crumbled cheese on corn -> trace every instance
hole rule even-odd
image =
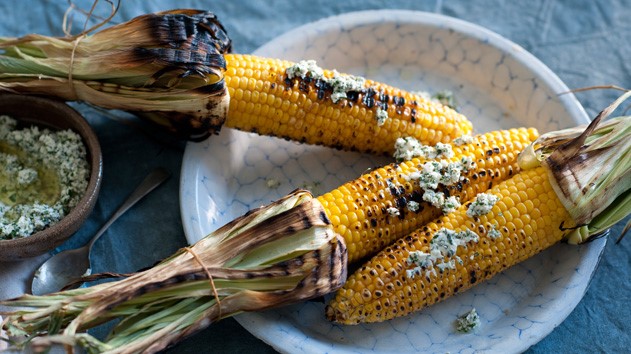
[[[499,199],[497,196],[490,194],[485,193],[481,193],[476,196],[474,201],[470,204],[468,209],[466,213],[469,217],[474,217],[484,215],[490,212],[492,208]]]
[[[491,226],[487,234],[490,238],[495,239],[497,239],[501,237],[502,235],[500,231],[496,229],[496,225],[491,225]]]
[[[419,210],[420,205],[418,202],[411,200],[407,202],[407,207],[409,211],[415,212]]]
[[[315,60],[302,60],[288,67],[286,70],[287,78],[292,79],[298,77],[304,79],[308,77],[315,80],[322,80],[332,88],[331,100],[335,103],[342,99],[347,98],[347,93],[353,91],[359,92],[363,90],[366,82],[365,78],[359,76],[347,75],[340,75],[337,71],[333,71],[333,77],[329,78],[324,76],[324,70],[317,65]]]
[[[426,201],[435,207],[439,208],[446,214],[450,213],[456,210],[461,205],[458,198],[454,196],[452,196],[445,198],[444,193],[431,190],[426,190],[423,195],[423,200]]]
[[[302,60],[292,65],[286,69],[286,73],[289,79],[292,79],[296,77],[305,78],[308,76],[313,79],[320,79],[324,77],[324,70],[317,65],[315,60]]]
[[[365,78],[356,76],[348,75],[341,75],[336,71],[334,71],[334,75],[331,79],[326,79],[327,83],[332,86],[333,92],[330,97],[334,103],[337,103],[340,99],[347,98],[347,92],[355,91],[356,92],[363,90],[366,81]]]
[[[453,140],[453,144],[457,146],[461,146],[467,144],[469,144],[475,141],[475,139],[470,135],[463,135]]]
[[[481,325],[481,321],[474,307],[473,309],[460,317],[456,321],[456,328],[458,332],[464,333],[468,333],[474,330]]]
[[[389,207],[388,206],[387,211],[390,215],[391,216],[398,216],[400,215],[400,211],[395,207]]]
[[[435,146],[423,145],[414,137],[401,137],[396,140],[394,145],[395,151],[393,155],[397,161],[403,161],[418,157],[429,159],[446,158],[450,158],[454,156],[453,147],[449,144],[437,143]]]
[[[462,265],[462,260],[456,254],[458,247],[462,247],[466,248],[469,242],[477,243],[480,237],[473,231],[466,229],[460,232],[444,228],[440,228],[434,235],[430,243],[429,253],[421,251],[413,251],[409,253],[407,260],[407,265],[416,265],[413,269],[406,270],[406,275],[411,279],[420,274],[423,269],[427,269],[426,277],[433,267],[437,267],[442,273],[447,269],[455,269],[456,265],[456,261]],[[446,262],[444,257],[454,257]]]
[[[378,126],[382,126],[386,121],[389,117],[387,111],[381,108],[378,108],[375,114]]]

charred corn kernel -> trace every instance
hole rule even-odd
[[[270,135],[311,144],[323,145],[341,149],[391,155],[396,139],[403,136],[413,136],[426,145],[433,145],[438,142],[446,143],[460,136],[472,133],[472,124],[464,116],[446,106],[432,102],[421,96],[369,80],[348,87],[346,92],[338,92],[328,80],[338,75],[332,71],[322,70],[322,79],[300,76],[290,77],[286,70],[296,63],[281,60],[262,58],[249,55],[225,54],[227,68],[224,79],[231,98],[225,126],[264,135]],[[259,105],[276,108],[268,110],[255,108]],[[382,122],[378,116],[385,117]],[[244,101],[254,105],[246,105]]]
[[[365,257],[373,255],[394,241],[441,215],[441,210],[424,200],[424,190],[414,178],[430,159],[414,158],[407,161],[388,165],[374,170],[323,195],[318,198],[324,207],[336,231],[343,236],[347,244],[349,262],[355,262]],[[456,183],[438,188],[439,192],[456,198],[462,203],[495,184],[509,177],[518,171],[517,158],[519,152],[539,136],[535,129],[519,128],[487,133],[475,137],[467,144],[452,146],[453,156],[445,160],[455,162],[468,158],[477,166],[463,173]],[[360,214],[360,218],[343,217],[347,213]],[[348,224],[342,220],[349,220]]]
[[[562,239],[567,229],[574,226],[572,219],[556,195],[549,181],[545,168],[540,167],[522,172],[490,189],[486,193],[500,198],[487,214],[471,217],[466,214],[472,202],[462,205],[457,211],[439,218],[387,247],[349,277],[345,286],[338,291],[335,297],[327,306],[326,312],[328,319],[345,324],[354,324],[362,322],[377,322],[409,314],[456,294],[549,247]],[[536,202],[550,206],[547,215],[549,222],[542,222],[543,216],[535,218],[533,206]],[[541,191],[527,202],[515,197],[521,192],[531,190],[540,185]],[[516,192],[506,195],[505,190],[516,188]],[[504,217],[508,214],[513,215],[512,222]],[[513,202],[516,206],[509,209],[507,205]]]

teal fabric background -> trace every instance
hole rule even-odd
[[[631,89],[631,0],[600,1],[540,0],[527,1],[491,0],[471,1],[459,0],[391,1],[366,0],[326,1],[217,1],[207,0],[139,1],[125,0],[113,21],[118,23],[144,13],[176,8],[195,8],[215,11],[232,38],[235,52],[248,53],[275,37],[300,25],[326,17],[352,11],[383,8],[420,10],[451,16],[483,26],[517,43],[536,56],[549,67],[571,88],[613,84]],[[97,206],[85,226],[61,249],[75,247],[85,242],[105,221],[133,188],[153,167],[162,166],[173,172],[171,179],[116,222],[96,245],[93,252],[94,271],[129,272],[148,266],[186,245],[180,218],[178,189],[180,168],[185,145],[162,135],[147,133],[145,125],[132,119],[135,125],[123,124],[101,111],[79,104],[74,106],[84,114],[97,131],[103,150],[104,162],[104,180]],[[529,349],[527,353],[592,353],[596,352],[617,353],[629,352],[631,344],[631,237],[617,245],[613,243],[623,228],[621,223],[612,232],[601,262],[586,295],[569,317],[546,338]],[[0,3],[0,36],[18,36],[33,32],[51,35],[63,35],[60,24],[69,2],[62,0],[47,0],[35,1],[5,0]],[[273,349],[251,335],[232,319],[226,319],[168,350],[169,353],[273,353]],[[620,94],[611,90],[594,90],[576,94],[591,118]],[[75,11],[74,32],[82,27],[84,18]],[[88,10],[92,1],[75,1],[81,7]],[[108,4],[101,0],[100,7],[105,8]]]

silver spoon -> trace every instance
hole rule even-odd
[[[41,265],[34,275],[31,288],[34,295],[43,295],[59,291],[68,284],[77,280],[88,273],[90,268],[90,253],[93,245],[113,222],[115,221],[130,208],[169,177],[169,172],[162,168],[157,168],[148,175],[129,196],[110,218],[97,232],[89,242],[84,246],[76,249],[66,250],[54,255]]]

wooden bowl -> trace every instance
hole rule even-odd
[[[86,148],[88,162],[90,166],[90,176],[87,188],[84,195],[79,202],[64,218],[53,225],[30,236],[22,238],[9,240],[0,240],[0,260],[18,260],[40,255],[57,247],[77,231],[92,211],[96,203],[102,180],[102,157],[100,145],[97,137],[87,121],[75,110],[63,102],[41,97],[1,93],[0,98],[0,115],[7,115],[20,121],[33,124],[51,129],[70,129],[80,135]]]

